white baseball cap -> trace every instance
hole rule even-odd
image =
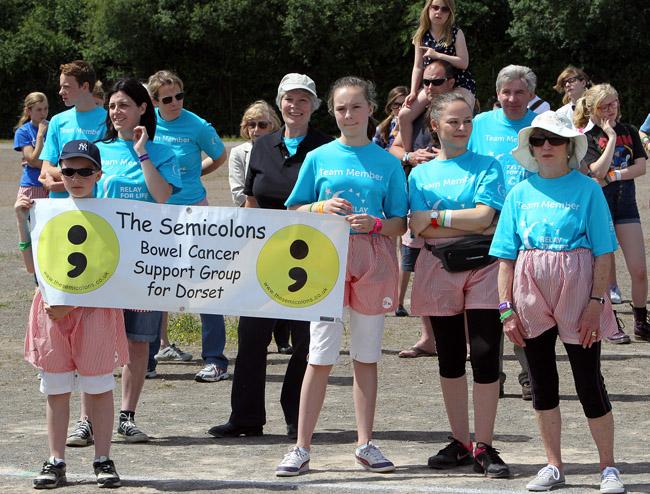
[[[281,104],[281,99],[283,95],[292,90],[301,89],[306,91],[313,95],[317,103],[316,108],[320,102],[317,95],[315,82],[308,76],[304,74],[294,73],[289,73],[284,76],[280,82],[276,98],[276,103],[279,108]]]

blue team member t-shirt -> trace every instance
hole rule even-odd
[[[484,204],[498,211],[502,208],[505,196],[502,171],[500,165],[494,158],[476,154],[471,151],[467,151],[461,155],[454,158],[445,160],[435,159],[414,168],[409,175],[409,199],[411,211],[437,210],[448,209],[453,210],[474,208],[478,204]]]
[[[68,142],[74,140],[83,139],[93,142],[103,138],[106,132],[105,122],[107,113],[104,108],[98,107],[86,112],[78,112],[74,107],[54,116],[50,122],[47,133],[45,144],[40,156],[40,160],[46,160],[56,166],[58,165],[59,159],[63,146]],[[50,192],[49,197],[53,198],[68,197],[68,192]]]
[[[156,132],[154,142],[170,146],[176,154],[183,185],[181,190],[174,193],[169,200],[169,204],[189,205],[198,203],[206,197],[206,191],[201,182],[202,160],[201,151],[205,152],[210,158],[216,159],[224,152],[224,145],[212,125],[192,112],[183,109],[176,119],[169,121],[164,120],[156,108],[157,122]]]
[[[116,198],[136,200],[150,202],[156,202],[146,186],[144,175],[137,154],[133,148],[133,142],[118,139],[110,143],[101,142],[97,143],[101,155],[102,169],[103,174],[98,183],[97,192],[97,198]],[[147,153],[161,175],[173,188],[172,194],[183,186],[178,168],[175,154],[170,147],[152,142],[147,142],[146,147]]]
[[[521,120],[508,120],[502,108],[492,111],[481,113],[473,119],[473,128],[468,145],[468,148],[476,153],[494,157],[502,166],[507,193],[517,184],[532,174],[519,165],[510,152],[516,148],[518,141],[518,133],[522,128],[530,126],[536,114],[529,110]]]
[[[561,177],[549,179],[534,175],[515,187],[507,196],[490,249],[490,255],[506,259],[516,259],[519,250],[536,249],[554,251],[566,251],[581,248],[589,248],[596,257],[616,250],[617,244],[615,232],[608,205],[599,185],[575,169]]]
[[[408,208],[405,176],[399,160],[373,143],[362,146],[349,146],[342,144],[339,140],[335,140],[308,153],[303,163],[293,190],[284,206],[305,204],[339,197],[348,200],[353,206],[352,214],[367,214],[381,218],[406,217]]]
[[[30,120],[16,130],[14,138],[14,142],[13,146],[15,151],[21,152],[24,146],[36,147],[36,139],[38,132],[38,127],[33,125]],[[23,173],[20,180],[20,187],[27,187],[42,186],[38,179],[41,169],[32,167],[24,159],[22,163],[23,169]]]

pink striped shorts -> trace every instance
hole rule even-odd
[[[360,314],[375,315],[395,311],[397,296],[398,268],[395,243],[394,239],[383,235],[373,235],[355,234],[350,236],[347,260],[344,299],[344,306],[349,306]]]
[[[429,316],[450,316],[459,314],[468,309],[497,309],[499,301],[497,286],[498,263],[493,263],[481,269],[452,273],[445,270],[440,260],[429,251],[423,248],[416,262],[412,289],[411,308],[412,315]],[[428,238],[427,243],[437,244],[446,243],[449,239],[433,241]]]
[[[128,347],[122,309],[94,308],[77,308],[61,319],[53,321],[47,315],[41,293],[37,291],[32,302],[27,333],[26,332],[24,355],[26,360],[36,367],[50,373],[58,373],[75,371],[84,376],[94,376],[112,373],[115,368],[123,365],[129,361]]]
[[[513,290],[513,301],[522,324],[528,334],[527,338],[534,338],[557,325],[560,339],[563,343],[580,344],[578,331],[581,315],[589,302],[593,278],[593,256],[589,249],[581,248],[569,251],[524,250],[519,252],[515,267]],[[607,295],[602,294],[606,301],[602,311],[599,339],[616,334],[617,327],[610,301]]]

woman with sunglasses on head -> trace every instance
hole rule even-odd
[[[385,108],[386,117],[377,127],[375,134],[373,138],[373,142],[381,147],[386,149],[390,148],[399,131],[398,118],[399,112],[403,105],[408,94],[408,89],[404,86],[397,86],[389,91]]]
[[[585,133],[588,149],[583,161],[584,171],[600,184],[608,204],[618,240],[630,275],[634,318],[634,333],[637,339],[650,341],[650,328],[646,306],[648,286],[644,239],[636,198],[636,192],[634,179],[646,173],[646,154],[636,128],[629,124],[620,122],[621,116],[618,94],[610,84],[599,84],[587,90],[584,96],[578,100],[574,116],[574,123],[577,128],[585,128],[590,120],[595,126]],[[629,342],[629,337],[620,329],[611,340],[615,342]],[[613,281],[610,272],[609,283]]]
[[[427,0],[421,12],[418,27],[412,41],[415,48],[415,55],[412,73],[410,93],[406,97],[405,104],[399,114],[400,131],[405,151],[409,152],[413,151],[413,123],[417,117],[423,113],[429,102],[425,92],[421,87],[424,68],[435,60],[443,60],[449,62],[456,70],[455,78],[456,84],[455,90],[464,96],[473,109],[475,101],[476,84],[468,68],[469,64],[469,56],[463,31],[455,25],[455,0]]]
[[[614,422],[600,367],[601,339],[618,331],[610,303],[606,296],[608,276],[612,255],[617,246],[608,206],[598,186],[577,170],[587,150],[587,138],[550,110],[535,118],[530,126],[518,133],[518,146],[512,153],[521,166],[535,174],[517,185],[507,195],[489,253],[499,258],[499,310],[505,333],[512,342],[524,348],[529,367],[534,407],[548,462],[526,486],[529,491],[546,491],[565,483],[560,444],[562,422],[559,405],[559,383],[555,350],[557,337],[562,341],[569,359],[576,390],[599,454],[601,477],[600,490],[604,493],[621,493],[625,491],[614,462]]]
[[[559,93],[563,95],[562,101],[564,105],[556,111],[559,117],[567,119],[573,126],[573,116],[577,102],[584,94],[587,89],[591,86],[591,82],[588,76],[583,70],[572,65],[568,65],[559,75],[554,89]],[[588,122],[584,132],[588,131],[593,127],[593,123]]]
[[[157,128],[154,142],[170,146],[176,155],[182,181],[182,189],[174,193],[168,200],[168,204],[208,206],[207,194],[200,178],[214,171],[226,161],[226,153],[225,148],[217,133],[210,123],[184,108],[185,95],[183,81],[173,71],[161,70],[151,75],[146,85],[156,108],[156,116]],[[210,314],[201,314],[202,334],[202,358],[205,366],[194,376],[197,382],[217,382],[229,377],[227,371],[228,361],[224,354],[225,342],[225,323],[222,315]],[[182,350],[168,341],[168,314],[164,312],[162,321],[160,338],[150,345],[147,372],[148,377],[156,377],[155,367],[158,361],[176,360],[187,361],[192,359],[192,355]],[[202,159],[202,152],[208,155]]]
[[[408,179],[411,216],[409,227],[413,233],[425,239],[424,247],[417,259],[413,284],[412,313],[430,317],[436,342],[441,387],[451,431],[451,442],[428,460],[428,466],[433,469],[447,469],[474,463],[474,471],[493,478],[510,477],[510,470],[492,445],[499,393],[499,366],[502,329],[498,316],[497,267],[487,256],[488,237],[482,235],[489,233],[503,202],[505,189],[502,168],[495,158],[476,154],[467,148],[472,128],[472,109],[461,94],[452,92],[441,95],[432,102],[427,116],[440,141],[440,151],[435,159],[412,170]],[[471,257],[481,257],[485,261],[477,265],[468,260],[455,267],[443,261],[439,249],[453,248],[470,235],[482,242],[484,255],[471,253]],[[465,326],[469,337],[470,357],[473,374],[473,395],[475,448],[470,437],[466,367],[467,346]],[[463,254],[460,247],[456,247],[460,258]]]
[[[309,322],[241,316],[238,325],[238,354],[236,360],[231,395],[231,414],[229,420],[223,424],[212,427],[208,433],[217,438],[247,436],[261,436],[266,422],[265,391],[267,354],[274,328],[279,324],[285,324],[290,328],[293,351],[285,373],[280,400],[286,424],[287,435],[294,439],[297,434],[300,391],[307,363],[307,354],[309,346]],[[245,208],[286,209],[284,204],[292,190],[307,153],[328,142],[332,139],[311,126],[310,120],[313,113],[320,105],[314,81],[305,74],[290,73],[283,77],[278,87],[276,103],[281,112],[284,124],[279,130],[257,138],[252,148],[244,190],[246,195]]]
[[[173,192],[181,189],[182,183],[176,157],[171,147],[153,142],[156,131],[156,118],[152,101],[145,87],[134,78],[119,79],[107,94],[108,106],[105,137],[96,144],[101,154],[103,175],[98,183],[97,197],[125,199],[165,204]],[[123,372],[122,400],[117,435],[127,442],[147,442],[149,437],[135,425],[135,411],[144,382],[147,364],[149,344],[157,340],[162,316],[160,311],[146,311],[125,310],[124,315],[129,351],[130,363],[125,365]]]

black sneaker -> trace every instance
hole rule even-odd
[[[641,319],[635,319],[634,324],[634,334],[636,339],[647,341],[650,341],[650,324],[647,320]]]
[[[100,457],[100,461],[94,461],[93,466],[94,472],[97,477],[97,483],[100,488],[113,488],[121,486],[121,480],[114,466],[114,462],[106,457]]]
[[[85,447],[94,444],[92,422],[86,417],[85,417],[78,421],[77,421],[72,433],[66,438],[66,446],[71,447]]]
[[[128,417],[126,414],[122,413],[120,415],[117,431],[117,435],[126,442],[133,443],[142,443],[150,441],[148,435],[146,434],[137,427],[133,419]]]
[[[216,438],[234,438],[242,436],[263,436],[263,426],[238,426],[229,421],[223,424],[214,426],[208,430],[208,434],[209,434]]]
[[[33,487],[36,489],[52,489],[64,484],[67,482],[66,475],[66,464],[62,462],[56,464],[52,463],[53,458],[49,458],[44,464],[38,476],[33,481]]]
[[[521,385],[522,395],[522,400],[527,401],[532,401],[532,391],[531,384],[529,383],[524,383]]]
[[[468,465],[472,463],[472,453],[460,442],[451,436],[448,438],[452,440],[452,442],[444,448],[439,451],[436,455],[432,456],[428,459],[428,467],[432,469],[448,469],[464,465]]]
[[[484,473],[486,477],[495,478],[510,478],[510,471],[508,466],[503,461],[498,454],[499,452],[491,446],[483,443],[478,443],[474,451],[474,471],[478,473]]]

